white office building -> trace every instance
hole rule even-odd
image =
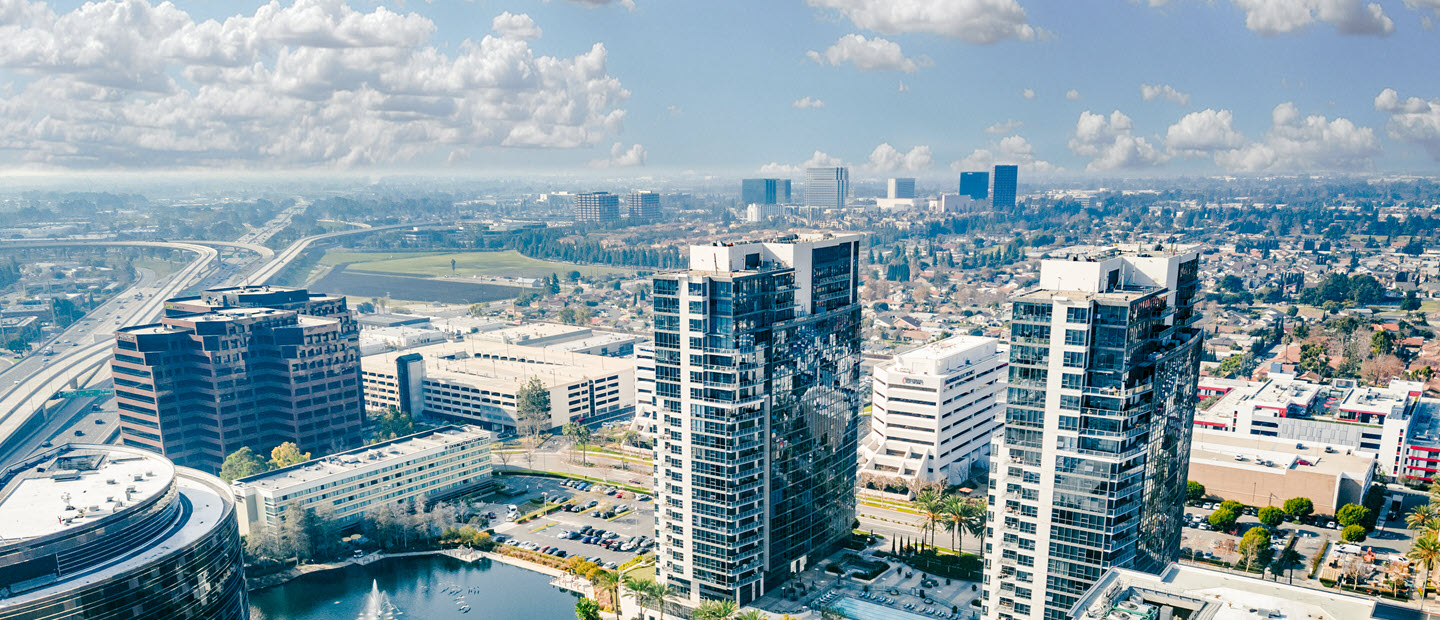
[[[295,465],[235,480],[232,484],[237,500],[241,535],[258,525],[276,526],[288,511],[313,508],[327,510],[341,523],[352,522],[368,511],[386,504],[434,500],[482,489],[491,482],[491,433],[474,426],[447,426],[323,457]]]
[[[655,355],[654,345],[638,345],[635,350],[635,415],[630,428],[639,432],[645,437],[652,440],[656,439],[659,425],[658,408],[655,392],[656,386]]]
[[[991,438],[1000,427],[1008,360],[995,338],[956,336],[902,354],[874,368],[870,431],[860,445],[860,474],[955,484],[968,480],[975,469],[988,469]]]

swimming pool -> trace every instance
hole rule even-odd
[[[932,619],[938,617],[924,614],[918,614],[895,608],[885,606],[851,597],[841,597],[834,602],[831,607],[843,613],[849,618],[856,620],[916,620],[921,618]]]

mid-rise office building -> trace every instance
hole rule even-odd
[[[985,541],[984,615],[988,618],[1062,620],[1083,593],[1112,567],[1158,572],[1178,558],[1203,334],[1197,327],[1198,254],[1194,252],[1111,251],[1042,262],[1039,290],[1018,295],[1012,302],[1010,363],[1005,424],[993,443],[987,535]]]
[[[984,171],[976,172],[962,172],[960,176],[959,189],[959,194],[977,200],[983,200],[989,197],[989,173]]]
[[[762,222],[767,220],[785,215],[786,207],[780,205],[768,204],[749,204],[746,208],[746,221],[754,223]]]
[[[855,510],[856,459],[860,411],[861,317],[857,291],[861,238],[856,235],[786,237],[773,242],[728,243],[691,247],[689,271],[654,277],[655,392],[660,418],[657,457],[657,575],[690,605],[709,598],[749,603],[833,551],[849,533]]]
[[[848,168],[842,167],[807,168],[805,191],[805,207],[815,209],[841,209],[846,207],[850,192]]]
[[[786,179],[763,178],[765,179],[743,179],[741,186],[741,205],[759,204],[763,205],[772,204],[788,204],[791,200],[791,181]]]
[[[217,473],[225,457],[243,446],[264,454],[282,442],[295,442],[301,450],[324,454],[360,445],[363,413],[359,380],[359,328],[343,298],[283,287],[252,286],[210,290],[197,296],[168,299],[160,323],[119,329],[111,361],[123,444],[160,452],[177,464]]]
[[[601,191],[602,192],[586,192],[575,194],[573,200],[574,218],[576,222],[613,222],[619,220],[619,195]]]
[[[887,184],[887,198],[892,200],[897,199],[913,199],[916,197],[915,190],[915,178],[889,178]]]
[[[178,466],[154,452],[124,446],[68,444],[35,453],[0,470],[0,620],[126,618],[193,618],[241,620],[249,617],[243,554],[236,518],[236,507],[230,488],[214,476]]]
[[[342,525],[355,522],[366,512],[384,505],[414,501],[421,504],[481,490],[491,484],[491,433],[472,426],[445,426],[235,480],[232,485],[239,507],[240,534],[247,535],[255,527],[278,527],[285,515],[297,510],[324,509],[335,522]]]
[[[628,197],[628,214],[630,219],[637,220],[651,220],[658,219],[661,214],[660,193],[653,191],[632,191]]]
[[[969,479],[974,471],[988,468],[992,435],[1000,428],[1007,360],[996,339],[963,335],[956,336],[909,351],[875,367],[873,375],[871,429],[860,445],[860,474],[957,485]]]
[[[1018,182],[1018,167],[1014,165],[995,165],[994,170],[994,182],[992,206],[996,209],[1014,209],[1016,205]]]

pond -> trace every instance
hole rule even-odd
[[[550,585],[551,577],[487,559],[469,563],[445,556],[417,556],[382,560],[363,566],[353,566],[309,574],[281,585],[250,593],[251,620],[356,620],[458,618],[491,618],[526,619],[573,618],[577,595]]]

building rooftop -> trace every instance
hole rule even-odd
[[[641,336],[622,333],[597,333],[593,335],[575,340],[571,340],[545,345],[544,348],[559,351],[574,351],[613,344],[637,343],[645,339]]]
[[[393,372],[399,355],[418,354],[424,358],[426,376],[430,379],[441,379],[474,384],[481,383],[513,390],[532,377],[538,377],[548,385],[569,383],[634,369],[631,361],[618,358],[479,340],[469,340],[460,342],[446,342],[412,348],[402,352],[390,352],[363,357],[362,365],[365,369]]]
[[[364,315],[357,318],[357,322],[363,326],[380,328],[407,325],[419,325],[431,322],[431,317],[419,315],[381,313]]]
[[[490,441],[491,433],[474,426],[450,425],[380,443],[330,455],[299,464],[235,480],[234,487],[249,486],[270,490],[283,489],[326,478],[334,475],[356,470],[388,460],[411,456],[425,451],[471,440]]]
[[[1331,475],[1351,474],[1363,477],[1375,461],[1374,454],[1358,452],[1347,453],[1346,449],[1328,448],[1322,444],[1308,444],[1291,439],[1282,439],[1248,435],[1238,435],[1231,432],[1196,429],[1192,435],[1190,460],[1192,464],[1199,463],[1282,475],[1292,470]]]
[[[524,345],[530,343],[537,346],[541,343],[556,342],[581,338],[590,336],[592,332],[590,328],[549,323],[530,323],[477,333],[471,337],[478,340]]]
[[[915,374],[942,374],[962,369],[978,361],[994,357],[997,353],[998,341],[993,338],[964,335],[957,335],[897,355],[891,363],[896,371]]]
[[[1290,585],[1202,568],[1172,564],[1158,575],[1123,569],[1111,569],[1079,599],[1070,612],[1071,617],[1080,620],[1132,619],[1138,617],[1125,612],[1133,610],[1144,612],[1170,607],[1172,617],[1186,617],[1190,620],[1261,620],[1275,618],[1318,620],[1356,620],[1373,618],[1377,606],[1375,601],[1357,596]],[[1156,613],[1153,617],[1165,617],[1163,613]]]
[[[1408,400],[1412,397],[1423,393],[1423,384],[1418,382],[1392,381],[1386,388],[1357,387],[1349,391],[1338,407],[1339,411],[1389,416],[1402,413]]]
[[[41,453],[35,458],[20,462],[0,474],[0,542],[42,536],[97,521],[165,491],[175,477],[175,466],[159,455],[137,450],[130,452],[116,452],[103,447],[86,448],[72,444]]]

